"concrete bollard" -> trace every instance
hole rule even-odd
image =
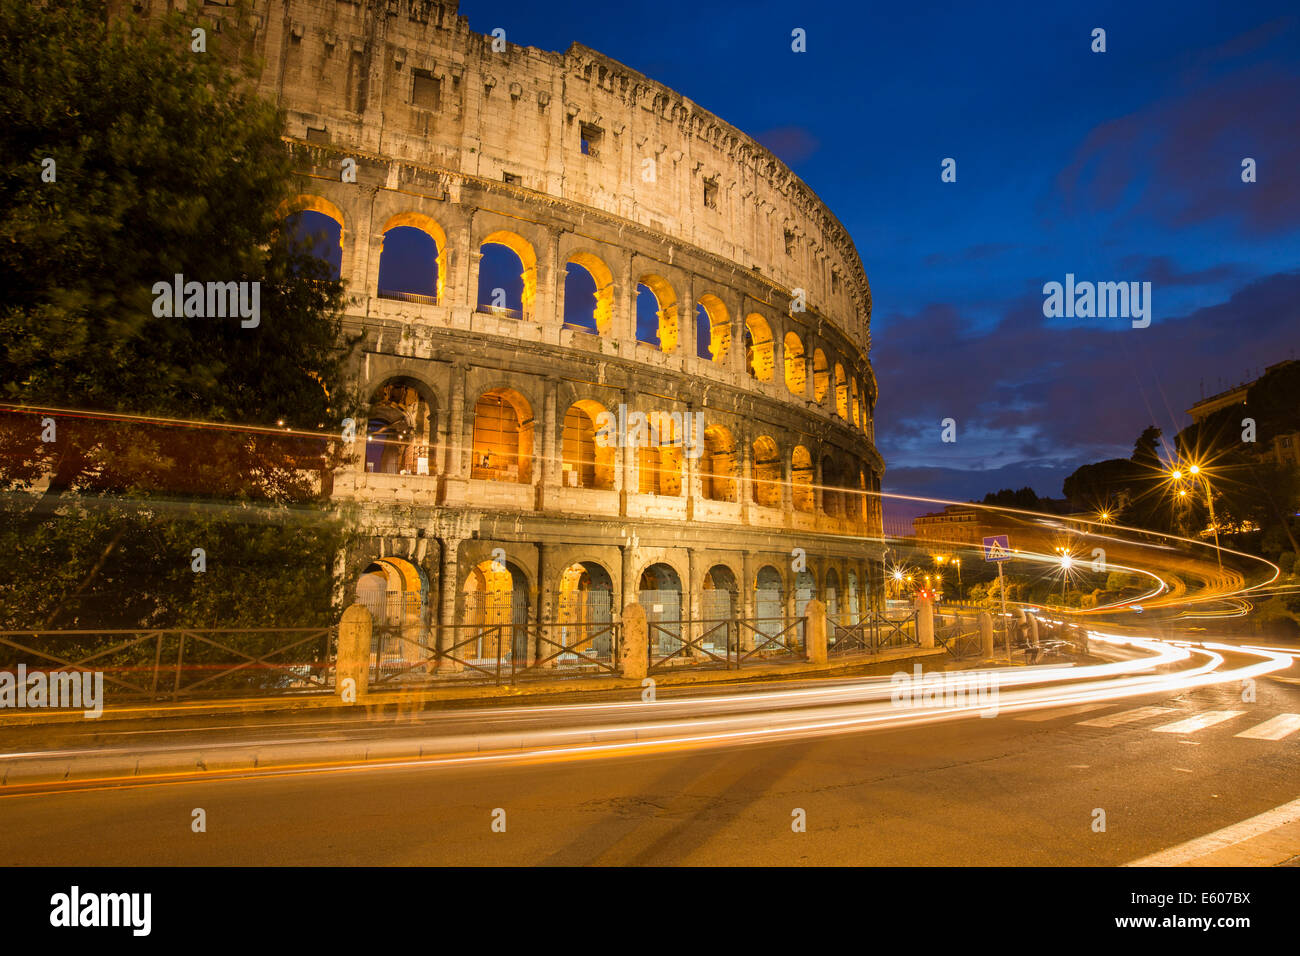
[[[346,608],[341,619],[335,665],[335,680],[336,694],[349,703],[357,702],[365,696],[368,690],[372,635],[372,620],[370,612],[364,605],[357,603]]]
[[[926,648],[931,648],[935,646],[934,615],[933,601],[923,598],[918,598],[916,605],[918,611],[917,622],[918,639],[921,647]]]
[[[991,659],[993,655],[994,625],[992,615],[987,611],[981,611],[978,618],[981,640],[981,649],[982,655],[985,660]]]
[[[647,618],[643,607],[635,602],[628,605],[623,612],[621,651],[621,669],[623,678],[634,680],[642,680],[647,677],[649,649]]]
[[[826,664],[828,659],[827,630],[827,608],[823,602],[813,599],[808,602],[805,608],[806,620],[806,659],[810,664]]]

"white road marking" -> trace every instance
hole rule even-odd
[[[1256,816],[1203,836],[1131,862],[1126,866],[1172,866],[1187,863],[1296,821],[1300,819],[1300,798]]]
[[[1080,705],[1037,712],[1016,718],[1018,720],[1040,722],[1092,711],[1105,707],[1113,706],[1110,702]]]
[[[1153,732],[1176,734],[1190,734],[1214,725],[1234,718],[1243,715],[1245,711],[1206,711],[1185,719],[1153,728]]]
[[[1256,726],[1235,735],[1236,737],[1253,739],[1270,740],[1281,740],[1300,729],[1300,714],[1283,713],[1276,716]]]
[[[1150,706],[1123,711],[1079,722],[1081,726],[1108,728],[1177,712],[1177,708]]]

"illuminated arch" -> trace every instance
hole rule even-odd
[[[463,605],[462,622],[468,626],[469,633],[456,639],[466,641],[460,653],[467,656],[469,664],[494,665],[499,656],[502,662],[525,657],[527,653],[527,628],[529,617],[529,588],[526,575],[511,561],[500,562],[487,559],[470,568],[461,589]],[[475,629],[479,629],[477,639],[471,637]]]
[[[677,298],[670,284],[661,275],[647,274],[638,279],[637,296],[637,341],[657,347],[660,351],[669,352],[675,350],[678,340]],[[648,318],[652,306],[655,318],[656,328],[653,338],[641,331],[643,317]]]
[[[781,507],[781,476],[782,468],[779,448],[774,439],[769,436],[761,436],[752,443],[752,498],[755,503],[769,507]]]
[[[530,243],[518,234],[504,230],[499,230],[491,233],[479,243],[479,250],[481,254],[484,246],[493,245],[502,246],[512,251],[518,259],[521,267],[520,279],[521,283],[521,318],[531,319],[534,314],[537,284],[537,261],[535,251]],[[483,307],[483,303],[491,301],[490,289],[488,297],[484,298],[484,282],[486,278],[480,270],[478,297],[479,306],[481,311],[492,311]]]
[[[717,364],[725,363],[731,342],[731,323],[729,314],[722,300],[715,295],[706,293],[700,296],[697,308],[697,353],[700,358],[706,358]]]
[[[850,379],[850,410],[852,418],[852,423],[856,426],[861,427],[861,401],[860,397],[858,379],[854,377]]]
[[[415,475],[432,473],[434,466],[432,447],[436,433],[436,399],[424,383],[408,377],[397,377],[383,382],[371,395],[367,411],[366,448],[366,472]]]
[[[832,517],[845,517],[845,477],[837,459],[829,455],[822,457],[822,507],[825,514]]]
[[[561,482],[563,486],[612,490],[615,482],[615,445],[596,440],[600,417],[607,410],[594,400],[581,400],[568,407],[563,420]]]
[[[786,334],[784,340],[784,350],[785,381],[788,389],[792,394],[803,395],[806,389],[806,357],[803,342],[795,332],[791,331]]]
[[[747,363],[750,376],[762,382],[772,381],[774,372],[775,358],[773,337],[770,325],[759,313],[751,313],[745,320]]]
[[[709,500],[729,502],[736,502],[736,443],[730,431],[722,425],[715,424],[707,427],[704,432],[704,452],[700,468],[702,497]]]
[[[843,365],[837,362],[834,367],[835,401],[836,412],[838,416],[847,421],[849,416],[848,407],[848,390]]]
[[[445,286],[448,269],[447,241],[445,231],[432,217],[420,212],[409,211],[395,214],[386,222],[381,231],[381,235],[385,235],[394,228],[405,227],[417,229],[433,239],[436,249],[436,268],[437,274],[435,290],[435,299],[440,303],[444,301]],[[380,259],[382,266],[382,245]]]
[[[822,349],[818,348],[813,352],[814,362],[814,401],[820,404],[826,394],[829,384],[828,361],[826,355]]]
[[[648,415],[650,424],[638,445],[638,487],[639,493],[673,497],[682,495],[682,449],[679,423],[668,414]]]
[[[565,324],[571,327],[585,328],[585,324],[576,321],[580,315],[584,321],[589,318],[597,334],[605,334],[611,326],[614,304],[613,276],[611,270],[599,257],[587,252],[575,252],[569,256],[566,264],[565,293]],[[582,307],[585,303],[573,302],[569,293],[570,281],[574,276],[570,267],[581,269],[587,273],[594,285],[594,302],[589,316]],[[580,292],[573,298],[581,298]],[[570,322],[571,315],[575,321]]]
[[[474,407],[472,444],[471,477],[475,479],[530,484],[532,477],[534,419],[531,407],[525,398],[516,391],[505,388],[494,388],[482,394]]]
[[[792,504],[795,511],[813,514],[815,507],[815,496],[813,487],[814,473],[811,455],[805,446],[799,445],[792,450],[791,481]]]

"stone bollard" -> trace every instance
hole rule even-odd
[[[348,703],[354,703],[365,697],[368,690],[372,635],[372,620],[370,612],[364,605],[357,603],[345,609],[340,622],[335,665],[335,680],[336,694]]]
[[[1035,615],[1027,615],[1027,619],[1029,632],[1029,644],[1036,646],[1040,644],[1039,637],[1038,621]]]
[[[808,602],[805,608],[805,613],[807,617],[805,650],[807,661],[812,664],[826,664],[828,659],[827,630],[828,626],[826,605],[821,601],[814,599]]]
[[[647,677],[649,649],[647,620],[644,609],[638,602],[627,605],[623,612],[621,651],[621,669],[623,678],[640,681]]]
[[[983,658],[987,660],[993,658],[994,625],[992,615],[987,611],[981,611],[978,618],[981,640],[981,650]]]
[[[926,598],[918,598],[916,604],[918,613],[917,620],[917,632],[920,646],[924,648],[931,648],[935,647],[934,614],[933,602]]]

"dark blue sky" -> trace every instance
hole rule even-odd
[[[510,42],[562,51],[575,39],[663,82],[767,144],[816,191],[850,230],[873,290],[872,358],[880,383],[876,438],[887,463],[886,491],[965,499],[1000,487],[1030,484],[1042,495],[1059,495],[1062,478],[1083,462],[1128,453],[1140,429],[1153,422],[1171,434],[1188,421],[1182,411],[1200,397],[1241,380],[1258,368],[1292,356],[1300,331],[1300,15],[1295,2],[1091,4],[1086,12],[1052,4],[895,5],[677,2],[607,5],[462,0],[461,11],[480,33],[503,27]],[[1044,319],[1042,285],[1071,272],[1081,280],[1152,282],[1151,327],[1137,330],[1125,319]],[[940,420],[957,419],[957,443],[940,442]],[[1241,183],[1242,158],[1258,161],[1258,183]],[[957,183],[940,182],[940,162],[957,159]],[[1094,27],[1107,30],[1107,53],[1090,52]],[[793,28],[807,31],[807,53],[790,51]]]

